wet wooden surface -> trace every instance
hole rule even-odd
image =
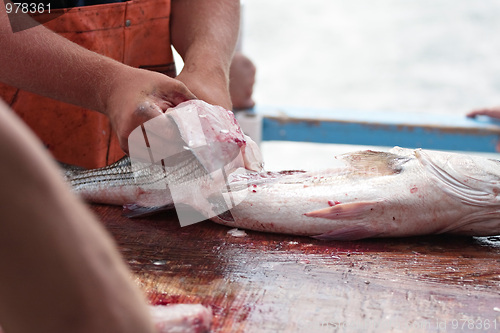
[[[443,236],[369,240],[348,242],[327,242],[304,237],[297,237],[247,231],[247,237],[237,238],[227,233],[229,228],[207,221],[181,228],[174,213],[164,213],[151,217],[131,220],[121,216],[121,207],[91,205],[92,209],[115,238],[126,261],[152,304],[199,303],[212,307],[215,314],[212,332],[500,332],[500,237],[479,238]]]

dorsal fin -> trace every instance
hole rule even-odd
[[[360,173],[371,175],[375,174],[378,176],[398,174],[402,169],[402,165],[411,159],[411,157],[396,154],[388,152],[382,152],[378,151],[366,150],[367,151],[362,151],[341,155],[342,159],[348,163],[352,168]]]

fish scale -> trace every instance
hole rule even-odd
[[[66,181],[70,184],[74,191],[87,201],[109,204],[116,204],[123,205],[135,203],[138,199],[138,195],[160,190],[164,195],[156,202],[150,202],[149,206],[162,206],[172,204],[170,193],[166,191],[166,184],[176,184],[195,179],[207,174],[194,154],[190,153],[182,162],[172,166],[166,166],[159,164],[145,164],[140,168],[132,166],[131,159],[127,156],[108,166],[96,169],[85,169],[61,163]]]

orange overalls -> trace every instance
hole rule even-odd
[[[43,25],[70,40],[86,48],[131,66],[154,70],[174,77],[176,73],[171,47],[169,30],[170,0],[136,0],[132,1],[66,9],[59,9],[66,13]],[[32,129],[43,142],[56,159],[62,162],[89,168],[101,167],[120,159],[124,154],[106,116],[100,113],[50,99],[5,85],[0,83],[0,95]]]

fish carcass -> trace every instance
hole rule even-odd
[[[500,162],[480,157],[444,152],[395,148],[388,152],[363,151],[346,154],[336,157],[345,163],[341,167],[312,172],[292,171],[248,174],[242,177],[234,176],[233,185],[240,183],[247,193],[245,199],[231,210],[232,219],[222,215],[212,218],[213,221],[233,227],[262,231],[312,236],[321,239],[352,240],[373,237],[398,237],[429,234],[449,233],[482,236],[500,234]]]
[[[334,157],[343,162],[343,166],[311,172],[298,171],[234,173],[229,176],[231,193],[226,191],[223,195],[241,197],[241,202],[230,210],[230,214],[220,214],[211,220],[231,227],[269,232],[311,236],[322,239],[351,240],[372,237],[398,237],[429,234],[449,233],[480,236],[500,234],[500,162],[482,157],[417,149],[413,150],[395,147],[390,152],[362,151]],[[128,158],[115,165],[103,169],[74,172],[66,177],[83,199],[94,202],[129,205],[139,202],[151,202],[151,211],[165,205],[172,207],[172,201],[166,192],[151,194],[146,185],[162,180],[164,176],[160,174],[148,174],[143,183],[135,181]]]
[[[65,176],[75,191],[89,202],[125,205],[131,215],[155,212],[159,207],[174,208],[174,201],[168,188],[188,180],[201,189],[176,198],[175,204],[182,203],[190,205],[216,222],[235,228],[310,236],[323,239],[351,240],[372,237],[397,237],[430,234],[450,233],[479,236],[500,234],[500,162],[482,157],[434,151],[404,149],[396,147],[388,152],[365,151],[349,153],[336,157],[341,164],[337,167],[316,171],[261,172],[262,157],[256,144],[242,132],[231,111],[199,101],[189,101],[167,111],[164,118],[154,119],[136,130],[135,140],[129,139],[129,147],[144,160],[152,162],[144,168],[134,169],[128,156],[111,166],[95,170],[68,170]],[[214,178],[204,176],[219,168],[226,169],[223,186],[213,189]],[[170,165],[162,158],[173,153],[172,146],[184,157]],[[220,200],[233,203],[229,212],[222,211],[213,203]],[[211,200],[210,195],[216,195],[218,200]]]

